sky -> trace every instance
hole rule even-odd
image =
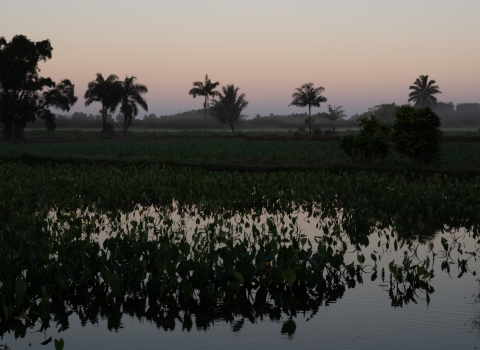
[[[96,73],[115,74],[121,78],[133,75],[150,90],[146,96],[150,113],[165,115],[203,107],[203,101],[187,94],[193,82],[204,79],[205,74],[222,85],[235,84],[250,103],[244,113],[248,115],[289,114],[307,111],[297,107],[288,107],[294,89],[309,81],[325,88],[324,95],[329,101],[313,111],[327,111],[327,104],[342,105],[349,116],[382,103],[406,104],[410,86],[419,75],[428,75],[437,82],[443,94],[438,96],[439,102],[480,102],[480,0],[290,0],[174,0],[94,0],[71,1],[59,0],[0,0],[0,35],[9,40],[15,35],[22,34],[34,41],[49,39],[54,49],[52,59],[41,65],[42,74],[58,81],[67,77],[74,83],[78,101],[71,111],[97,113],[101,106],[95,104],[85,108],[83,98],[88,82],[95,79]]]

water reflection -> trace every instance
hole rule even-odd
[[[342,209],[325,211],[325,207],[317,206],[296,207],[285,213],[269,213],[266,209],[228,215],[207,215],[192,207],[184,208],[170,205],[162,207],[138,207],[132,212],[104,212],[91,210],[68,212],[57,210],[48,214],[45,221],[38,221],[38,226],[24,237],[9,237],[5,242],[24,255],[14,264],[10,261],[10,270],[3,275],[1,300],[4,311],[0,321],[0,336],[13,332],[15,338],[24,338],[31,329],[40,333],[53,327],[62,332],[70,328],[70,318],[75,314],[82,326],[97,325],[105,318],[109,330],[120,331],[124,315],[147,321],[166,331],[173,331],[179,327],[189,333],[192,329],[207,331],[218,321],[230,323],[232,332],[241,332],[245,324],[267,319],[281,322],[280,334],[292,340],[297,330],[297,313],[308,314],[308,319],[314,318],[322,306],[329,306],[348,295],[348,289],[361,288],[366,278],[371,282],[377,281],[391,307],[400,308],[411,303],[430,304],[435,293],[435,275],[441,273],[460,277],[476,273],[479,248],[476,232],[445,225],[412,224],[411,220],[396,218],[386,221],[366,217],[364,212]],[[472,319],[472,326],[478,328],[478,317]],[[7,266],[8,255],[4,255],[3,267]]]

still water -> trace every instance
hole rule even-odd
[[[25,334],[10,332],[2,334],[0,344],[7,344],[10,349],[54,349],[53,340],[63,338],[66,349],[216,349],[273,348],[277,349],[306,348],[335,349],[480,349],[480,285],[476,274],[480,269],[480,263],[472,256],[465,253],[478,250],[477,240],[462,228],[446,233],[437,233],[435,237],[420,244],[415,238],[410,249],[404,246],[395,251],[390,244],[386,249],[384,235],[370,234],[368,246],[360,246],[361,252],[367,259],[362,277],[364,282],[345,287],[341,292],[332,294],[316,305],[286,308],[269,306],[262,309],[243,308],[233,305],[219,305],[215,310],[193,309],[187,311],[166,305],[154,311],[144,304],[123,305],[116,310],[100,310],[95,314],[84,315],[81,307],[74,307],[68,314],[61,316],[53,315],[48,328],[41,331],[40,323],[26,330]],[[390,285],[389,264],[392,260],[399,264],[405,255],[410,256],[417,262],[431,256],[430,268],[434,270],[434,275],[429,281],[431,289],[427,296],[424,290],[414,290],[411,298],[405,297],[403,287]],[[303,213],[297,213],[296,230],[312,240],[320,234],[316,220]],[[446,238],[450,244],[454,242],[460,248],[451,252],[449,274],[441,265],[445,259],[438,251],[442,250],[442,238]],[[179,225],[188,231],[205,226],[208,220],[190,218]],[[349,244],[345,257],[345,261],[356,261],[358,253],[353,244]],[[468,259],[468,271],[459,278],[460,270],[457,263],[463,259]],[[377,266],[378,276],[373,279],[371,252],[378,256]],[[104,228],[99,238],[100,242],[113,233]],[[179,222],[183,219],[176,214],[172,214],[173,221]],[[290,225],[291,219],[285,218],[283,225]],[[139,215],[132,213],[129,218]],[[382,269],[386,272],[382,279]]]

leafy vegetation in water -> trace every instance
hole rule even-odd
[[[63,327],[68,327],[68,315],[75,311],[85,323],[100,313],[108,314],[110,327],[118,327],[118,317],[123,312],[137,313],[168,327],[181,310],[184,327],[191,327],[191,314],[203,315],[206,328],[215,318],[212,311],[251,313],[251,317],[297,310],[315,310],[321,305],[342,297],[346,290],[361,284],[367,273],[371,279],[380,278],[395,307],[414,300],[420,292],[428,303],[434,290],[430,283],[434,259],[442,259],[441,268],[449,274],[454,264],[462,274],[469,273],[468,260],[477,258],[477,246],[464,246],[452,232],[464,226],[475,239],[478,233],[480,214],[479,178],[464,179],[440,176],[428,177],[369,173],[287,172],[266,173],[214,172],[186,167],[87,165],[30,165],[13,162],[0,164],[2,179],[0,186],[0,325],[2,334],[13,329],[21,337],[34,322],[42,322],[42,329],[48,328],[53,314]],[[430,243],[438,232],[446,232],[440,246],[421,259],[415,250],[415,241]],[[403,248],[408,252],[403,260],[390,262],[387,268],[379,269],[379,261],[386,258],[384,252]],[[305,237],[297,221],[303,216],[317,227],[316,238]],[[370,244],[372,233],[381,237],[373,255],[365,256],[363,252]],[[291,334],[294,326],[285,323],[285,334]],[[194,227],[190,233],[184,223],[190,219]]]

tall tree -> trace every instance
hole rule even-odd
[[[120,84],[121,87],[118,95],[116,100],[117,104],[120,103],[120,111],[123,115],[124,119],[124,139],[126,139],[128,126],[129,127],[133,119],[139,113],[138,106],[142,107],[146,111],[148,111],[148,106],[146,100],[141,96],[148,92],[148,88],[142,84],[136,83],[137,78],[133,76],[129,77],[127,76]]]
[[[240,88],[236,87],[233,84],[222,87],[222,93],[217,93],[218,99],[213,99],[211,109],[212,114],[219,120],[224,123],[228,123],[231,129],[234,136],[235,136],[234,124],[240,118],[242,110],[248,106],[248,101],[245,100],[245,94],[239,94],[238,92]]]
[[[189,94],[196,98],[196,96],[204,96],[205,100],[204,102],[205,116],[205,135],[206,133],[206,126],[208,103],[210,97],[214,97],[219,96],[219,92],[215,90],[218,86],[219,82],[212,83],[207,74],[204,82],[198,81],[193,83],[194,88],[190,89]]]
[[[96,79],[89,82],[87,89],[84,95],[85,101],[85,106],[88,106],[94,102],[101,102],[102,129],[102,134],[105,139],[106,137],[107,119],[108,111],[114,112],[115,108],[115,103],[118,99],[120,88],[118,76],[111,74],[105,80],[101,73],[96,73]]]
[[[409,95],[408,102],[414,101],[414,107],[418,108],[427,107],[432,107],[437,104],[437,98],[433,95],[442,93],[437,85],[435,80],[428,80],[428,75],[420,75],[415,81],[408,89],[413,90]]]
[[[374,106],[374,107],[368,109],[368,112],[364,114],[367,116],[370,114],[374,114],[378,119],[381,123],[392,124],[394,124],[393,123],[395,119],[395,114],[398,106],[397,106],[395,102],[391,103],[386,103]]]
[[[292,94],[293,101],[292,101],[289,106],[305,107],[308,106],[308,116],[306,121],[309,125],[309,131],[311,135],[311,125],[312,121],[311,112],[311,107],[320,107],[320,103],[328,101],[326,100],[328,99],[321,95],[321,93],[326,90],[322,87],[315,88],[313,83],[307,83],[298,88],[294,89],[297,91]]]
[[[333,128],[335,131],[336,125],[336,121],[341,119],[347,117],[344,110],[343,111],[343,106],[338,106],[334,105],[333,108],[331,105],[327,105],[328,109],[328,118],[333,121]]]
[[[57,85],[52,79],[39,76],[38,62],[51,59],[53,49],[49,40],[34,42],[22,35],[16,35],[8,43],[4,37],[0,37],[0,97],[0,122],[4,124],[3,134],[12,140],[16,137],[21,137],[27,124],[36,120],[37,117],[44,120],[49,131],[53,131],[56,127],[55,120],[55,114],[51,111],[51,107],[68,112],[78,99],[74,94],[74,85],[67,79],[63,80]]]

